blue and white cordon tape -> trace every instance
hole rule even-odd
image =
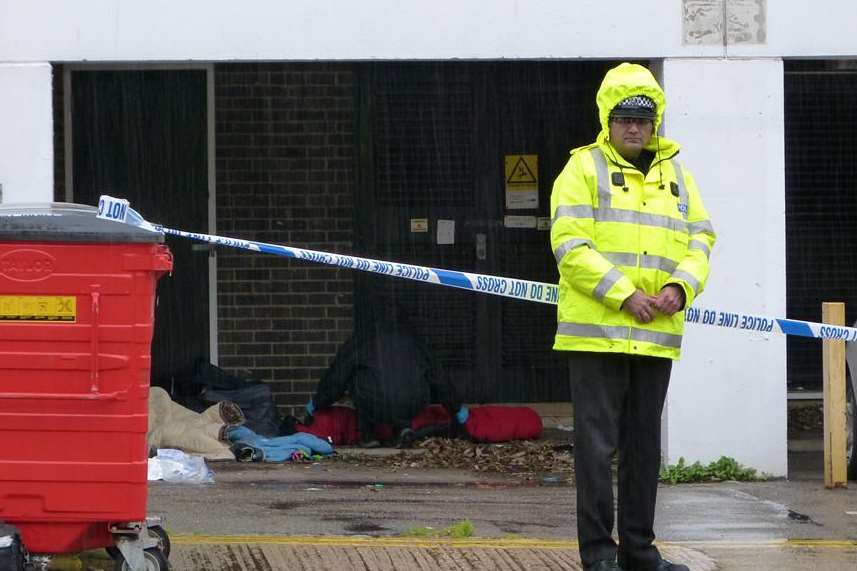
[[[178,236],[222,246],[232,247],[324,264],[396,277],[523,300],[556,305],[558,301],[558,287],[554,284],[505,277],[448,270],[325,252],[254,241],[181,231],[150,223],[131,208],[127,200],[101,195],[98,207],[98,217],[128,224],[154,232]],[[838,326],[806,321],[778,318],[692,307],[686,310],[685,322],[726,328],[767,333],[778,331],[784,334],[814,338],[853,341],[857,340],[857,328]]]

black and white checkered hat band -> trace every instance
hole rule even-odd
[[[625,99],[615,106],[614,110],[632,109],[642,111],[648,111],[654,113],[656,106],[654,100],[649,97],[642,95],[637,95]]]
[[[656,118],[656,105],[653,99],[644,95],[637,95],[625,99],[615,106],[610,114],[610,118],[619,118],[623,117],[630,118],[635,118],[654,121]]]

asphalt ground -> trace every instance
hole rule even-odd
[[[359,570],[580,569],[576,543],[574,487],[562,473],[530,478],[439,469],[396,470],[326,461],[316,463],[282,465],[214,463],[215,484],[187,485],[153,482],[150,486],[150,513],[163,516],[173,542],[171,565],[175,570]],[[660,486],[657,523],[658,544],[665,556],[697,570],[780,569],[857,570],[857,484],[848,489],[825,490],[818,452],[792,454],[792,480]],[[112,569],[112,561],[100,551],[55,561],[55,569]],[[455,538],[444,533],[467,519],[473,526],[472,536]]]

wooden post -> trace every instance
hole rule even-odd
[[[824,429],[824,470],[825,486],[829,489],[847,486],[846,443],[846,411],[845,342],[841,340],[825,340],[823,342],[823,407]],[[824,323],[841,326],[845,326],[845,311],[843,303],[824,302],[822,311]]]

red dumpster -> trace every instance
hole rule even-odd
[[[0,206],[0,520],[18,527],[25,548],[31,553],[68,553],[113,545],[115,538],[110,530],[118,524],[145,521],[147,501],[147,411],[156,281],[172,267],[172,258],[160,234],[96,217],[96,208],[66,203],[34,206]]]

